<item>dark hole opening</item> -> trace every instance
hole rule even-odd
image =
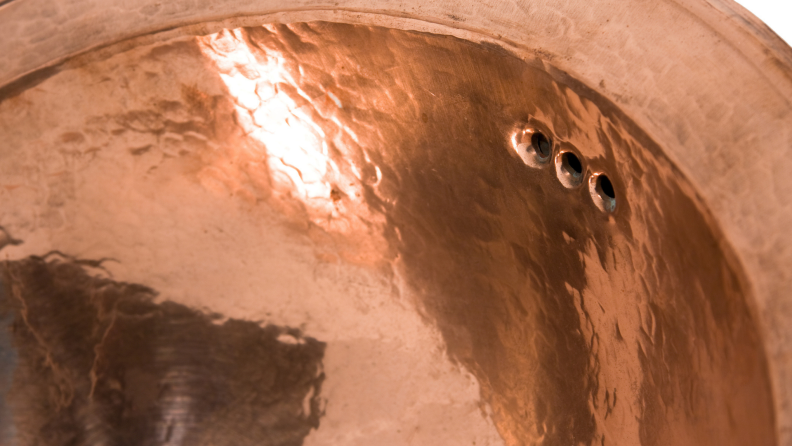
[[[599,188],[604,195],[612,199],[615,199],[615,192],[612,184],[608,177],[604,175],[600,175],[597,180],[599,184]]]
[[[547,137],[539,132],[537,132],[532,135],[532,145],[537,154],[542,158],[548,158],[551,154],[551,144]]]
[[[563,154],[562,162],[567,166],[568,166],[570,173],[574,173],[574,174],[578,175],[582,173],[582,164],[578,157],[574,153],[568,152]]]

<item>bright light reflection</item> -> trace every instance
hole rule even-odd
[[[273,180],[277,183],[287,182],[302,199],[329,199],[333,187],[326,179],[328,172],[332,167],[324,132],[314,123],[306,112],[286,93],[278,91],[278,84],[283,83],[297,87],[295,82],[283,66],[283,60],[276,57],[269,57],[264,61],[257,59],[246,44],[240,30],[222,32],[201,41],[208,47],[205,53],[214,60],[221,72],[220,76],[235,100],[239,119],[245,131],[251,136],[264,144]],[[297,88],[300,95],[310,100],[306,95]]]
[[[382,172],[372,161],[356,134],[345,122],[345,100],[350,100],[342,91],[327,88],[318,99],[309,97],[292,76],[286,64],[292,61],[272,50],[248,46],[249,39],[244,30],[232,30],[197,39],[204,54],[215,63],[220,77],[235,101],[237,123],[245,134],[242,141],[230,139],[236,146],[228,146],[220,159],[215,159],[202,170],[200,176],[205,187],[221,192],[228,190],[246,198],[262,199],[272,192],[273,204],[288,217],[303,218],[302,210],[306,210],[309,220],[330,235],[332,249],[322,255],[329,259],[338,256],[348,261],[359,263],[374,263],[379,261],[388,244],[381,235],[386,220],[382,214],[371,211],[365,199],[364,185],[376,188],[382,180]],[[262,160],[267,160],[268,175],[261,175]],[[295,197],[303,205],[298,209],[291,206]],[[330,148],[340,155],[335,160],[329,156]],[[315,235],[325,244],[324,235]]]

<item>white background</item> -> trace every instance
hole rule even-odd
[[[737,0],[737,2],[750,11],[761,20],[765,22],[772,30],[788,43],[792,43],[792,0]]]

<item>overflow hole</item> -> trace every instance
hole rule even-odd
[[[595,205],[601,210],[607,213],[615,212],[616,206],[616,195],[614,187],[608,176],[602,173],[600,173],[591,175],[589,182],[589,189]]]
[[[574,176],[579,176],[582,172],[583,168],[580,160],[574,153],[570,152],[565,152],[562,157],[562,162],[566,168],[568,172]]]
[[[598,188],[601,192],[603,194],[609,198],[614,199],[616,198],[612,183],[606,175],[599,175],[597,180],[598,184]]]
[[[551,143],[543,133],[539,132],[535,132],[531,137],[531,141],[533,148],[536,153],[540,158],[545,159],[551,155],[552,151]]]

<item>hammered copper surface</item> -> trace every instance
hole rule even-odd
[[[328,136],[329,156],[342,172],[357,167],[367,211],[385,221],[348,238],[384,237],[388,247],[377,253],[379,261],[400,274],[419,297],[421,311],[441,331],[450,356],[472,371],[481,384],[483,400],[491,405],[499,431],[508,445],[630,444],[629,426],[635,425],[642,445],[774,445],[774,423],[765,354],[747,302],[748,293],[738,264],[695,194],[657,146],[611,104],[568,77],[535,61],[523,61],[499,49],[439,36],[357,26],[315,23],[247,29],[224,39],[236,39],[260,59],[279,58],[292,79],[277,84]],[[614,213],[603,213],[593,202],[586,182],[570,189],[559,183],[553,163],[529,167],[515,154],[511,136],[527,125],[551,136],[555,150],[579,152],[586,175],[605,172],[613,183],[618,204]],[[163,129],[172,125],[156,110],[132,123]],[[13,408],[15,423],[41,415],[41,410]],[[227,98],[212,98],[216,116],[233,109]],[[212,136],[224,133],[211,126],[233,125],[213,120],[205,129],[190,129]],[[186,45],[196,52],[200,45],[191,41],[157,49],[162,55]],[[349,200],[339,185],[326,197],[342,204]],[[197,408],[207,403],[185,383],[184,396],[195,399]],[[256,194],[256,180],[244,165],[238,169]],[[27,354],[24,345],[17,342],[18,355]]]
[[[19,354],[13,388],[4,395],[6,406],[25,417],[14,419],[19,444],[69,445],[227,444],[244,445],[300,445],[310,429],[318,426],[320,411],[318,394],[323,378],[321,367],[324,344],[301,336],[299,331],[235,320],[213,325],[213,318],[169,301],[160,305],[153,304],[154,291],[141,286],[114,282],[89,276],[79,264],[52,254],[46,258],[34,258],[4,264],[6,292],[0,311],[18,315],[9,327]],[[283,336],[291,338],[293,342],[283,342]]]

